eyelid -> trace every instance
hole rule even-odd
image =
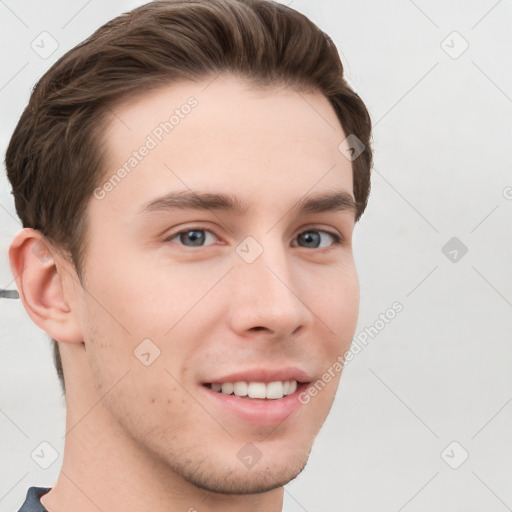
[[[294,237],[292,247],[295,247],[309,251],[313,251],[315,250],[320,251],[324,251],[333,247],[337,246],[341,246],[345,242],[345,238],[339,233],[335,231],[330,230],[316,227],[301,229]],[[310,248],[299,246],[296,241],[298,235],[311,231],[315,231],[327,234],[332,237],[333,241],[329,246],[325,247]]]
[[[309,231],[317,231],[326,233],[332,236],[336,239],[339,239],[340,243],[345,241],[345,237],[343,235],[339,230],[334,228],[331,226],[328,227],[315,224],[310,225],[301,226],[299,230],[297,231],[295,237],[302,233]]]
[[[198,225],[192,225],[190,226],[181,227],[178,231],[174,231],[169,234],[165,235],[163,239],[164,242],[168,242],[176,237],[181,234],[190,231],[203,231],[208,232],[214,235],[218,239],[222,239],[213,229]],[[207,245],[203,247],[208,247]],[[185,247],[187,246],[182,246]]]
[[[310,231],[316,231],[326,233],[332,237],[334,241],[331,246],[344,243],[345,242],[345,238],[339,231],[316,225],[308,225],[300,227],[295,233],[293,240],[295,241],[298,235]],[[222,240],[215,230],[201,225],[194,224],[194,225],[181,227],[178,231],[174,231],[164,237],[163,242],[169,242],[180,234],[195,230],[208,232],[214,235],[218,240]],[[205,246],[197,246],[200,247],[208,247],[215,244],[210,244]],[[186,248],[192,248],[181,244],[177,244]],[[291,245],[294,247],[301,247],[297,245]],[[307,249],[311,251],[315,249]],[[325,249],[324,247],[319,249]]]

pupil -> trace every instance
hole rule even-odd
[[[197,231],[191,230],[181,234],[180,237],[182,243],[187,244],[188,241],[192,243],[187,245],[199,246],[203,244],[205,239],[205,235],[203,231]]]
[[[299,236],[304,243],[314,247],[318,247],[320,243],[320,237],[318,233],[314,232],[305,232]]]

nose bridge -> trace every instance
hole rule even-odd
[[[265,328],[276,334],[283,335],[290,334],[303,324],[307,322],[308,310],[298,295],[296,277],[292,267],[290,257],[282,243],[267,239],[265,244],[261,246],[261,252],[250,264],[241,257],[237,264],[240,279],[234,307],[233,322],[233,327],[240,331],[256,328]]]

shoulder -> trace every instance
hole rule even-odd
[[[18,512],[47,512],[45,508],[42,505],[40,500],[42,496],[51,490],[51,488],[41,487],[30,487],[27,492],[25,500]]]

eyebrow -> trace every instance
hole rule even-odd
[[[231,194],[219,193],[196,192],[189,190],[184,191],[174,191],[143,204],[139,211],[141,213],[164,211],[175,209],[195,209],[231,212],[238,215],[244,215],[249,209],[249,204],[238,197]],[[349,192],[344,190],[315,194],[310,194],[303,197],[295,203],[291,210],[300,214],[345,211],[356,214],[358,209],[357,203]]]

